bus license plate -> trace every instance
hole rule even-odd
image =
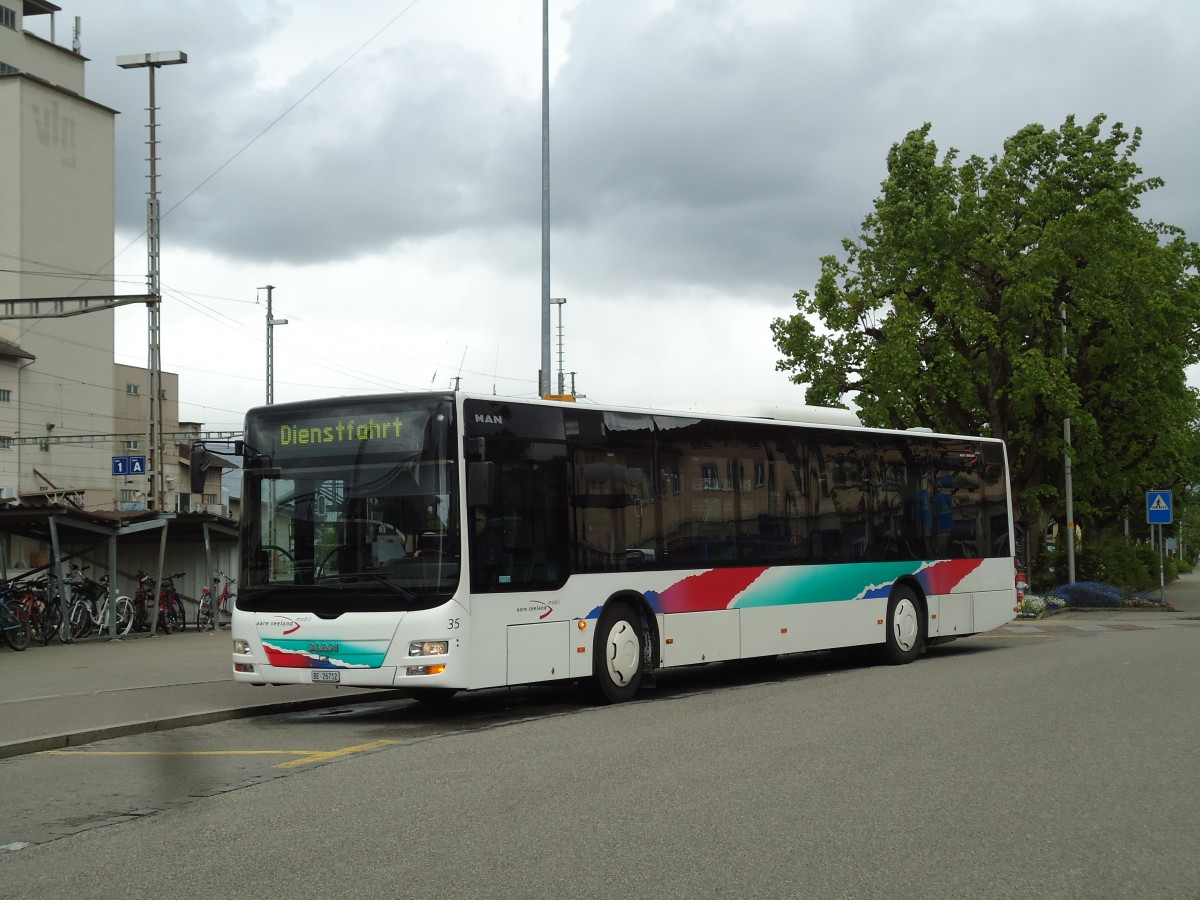
[[[336,683],[340,682],[340,671],[334,670],[314,670],[312,673],[312,682],[321,683]]]

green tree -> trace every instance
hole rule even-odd
[[[1070,116],[1057,131],[1030,124],[1008,139],[1000,156],[959,160],[955,149],[939,155],[927,125],[911,132],[887,154],[887,177],[857,240],[843,240],[844,257],[824,256],[815,290],[796,293],[797,314],[772,322],[773,339],[782,356],[776,366],[807,387],[807,402],[828,405],[852,399],[868,425],[996,435],[1008,442],[1014,493],[1024,521],[1035,527],[1062,508],[1064,418],[1071,418],[1075,519],[1102,529],[1127,516],[1144,519],[1144,490],[1198,484],[1200,402],[1186,382],[1185,367],[1200,360],[1200,249],[1178,228],[1138,218],[1141,195],[1163,186],[1159,178],[1144,178],[1133,158],[1141,142],[1140,128],[1129,135],[1119,122],[1104,131],[1104,115],[1081,127]]]

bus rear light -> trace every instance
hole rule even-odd
[[[586,647],[582,646],[578,646],[580,647],[577,647],[577,653],[586,653]]]

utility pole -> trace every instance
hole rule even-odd
[[[550,303],[558,307],[558,366],[557,395],[560,397],[565,394],[565,384],[563,358],[563,327],[562,323],[563,307],[567,301],[566,298],[551,298]]]
[[[1070,417],[1065,417],[1063,423],[1065,449],[1064,454],[1064,483],[1066,512],[1068,571],[1068,583],[1074,583],[1076,579],[1075,552],[1075,525],[1073,513],[1073,493],[1071,452],[1072,446]],[[1060,305],[1061,325],[1063,344],[1064,374],[1065,375],[1067,355],[1067,315],[1065,301]]]
[[[541,362],[539,372],[539,396],[545,397],[551,393],[551,382],[550,243],[549,217],[550,213],[549,195],[550,185],[549,156],[549,94],[548,35],[548,0],[543,0],[542,119],[542,284],[541,307]]]
[[[188,56],[180,50],[119,56],[116,64],[124,69],[147,68],[149,75],[149,142],[150,187],[147,205],[147,278],[148,292],[152,299],[148,304],[148,363],[150,386],[149,432],[149,477],[148,508],[162,513],[165,505],[164,472],[165,454],[162,433],[162,385],[160,316],[161,305],[159,241],[160,213],[157,180],[157,156],[155,70],[164,65],[185,64]]]
[[[288,319],[277,319],[273,317],[272,308],[272,294],[274,286],[269,284],[258,289],[267,291],[267,305],[266,322],[267,328],[266,355],[266,404],[271,406],[274,402],[274,367],[273,363],[274,349],[273,330],[275,326],[288,324]]]

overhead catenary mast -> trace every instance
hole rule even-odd
[[[543,0],[542,119],[542,281],[541,304],[541,354],[538,383],[540,396],[545,397],[551,393],[551,331],[549,197],[550,178],[549,171],[549,108],[548,95],[549,91],[548,40],[548,0]]]
[[[181,51],[160,52],[124,55],[117,57],[117,66],[128,69],[147,68],[149,75],[149,141],[150,187],[147,203],[147,293],[152,298],[148,305],[148,364],[150,387],[148,429],[150,462],[149,474],[148,508],[161,513],[165,507],[164,448],[162,433],[162,389],[160,308],[161,304],[159,244],[160,230],[160,213],[157,178],[157,134],[155,84],[155,70],[165,65],[186,64],[188,55]]]

